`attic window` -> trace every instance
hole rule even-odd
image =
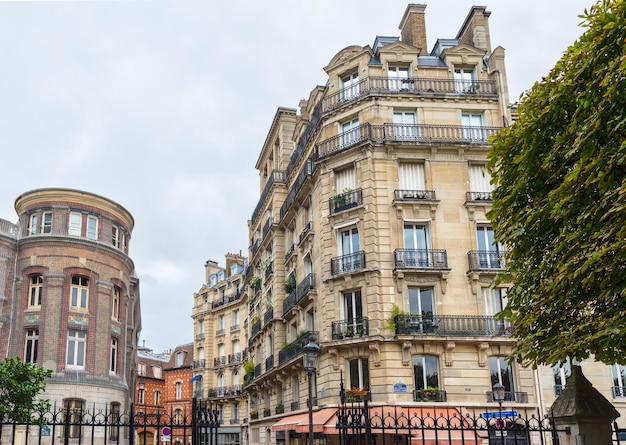
[[[184,359],[184,353],[185,352],[181,351],[176,354],[176,367],[180,367],[183,365]]]

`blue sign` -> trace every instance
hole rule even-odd
[[[398,382],[393,385],[393,391],[396,392],[401,392],[406,393],[407,391],[407,386],[405,383],[401,382]]]
[[[46,425],[42,425],[44,426],[41,426],[41,436],[50,436],[50,427]]]
[[[495,418],[509,417],[509,418],[518,416],[518,412],[514,410],[509,410],[511,411],[485,412],[483,413],[483,417],[488,419]]]

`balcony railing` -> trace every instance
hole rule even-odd
[[[262,373],[262,365],[260,364],[256,364],[254,368],[254,376],[255,378],[260,376]]]
[[[254,225],[255,221],[258,216],[261,209],[269,192],[274,184],[279,183],[284,183],[286,180],[286,176],[284,171],[275,170],[271,172],[271,173],[267,180],[263,190],[260,196],[257,204],[253,212],[251,219],[252,224]]]
[[[396,200],[408,200],[413,201],[417,200],[422,201],[436,201],[435,191],[431,190],[394,190],[394,196]]]
[[[301,169],[293,183],[281,207],[280,211],[280,215],[281,221],[289,210],[294,202],[298,194],[302,188],[308,178],[315,172],[316,168],[315,162],[311,159],[308,159],[304,164],[303,168]]]
[[[273,217],[268,217],[268,218],[262,230],[262,237],[265,238],[271,229],[274,223],[273,221]]]
[[[263,318],[264,325],[267,325],[273,318],[274,314],[273,307],[269,307],[265,312]]]
[[[220,356],[222,357],[215,357],[214,360],[214,367],[221,367],[225,366],[226,362],[226,357],[224,356]]]
[[[315,274],[310,273],[298,284],[295,290],[290,293],[288,297],[283,300],[283,314],[285,314],[305,297],[308,295],[311,290],[315,289]]]
[[[501,251],[486,251],[474,250],[468,252],[469,271],[492,270],[501,270],[505,268],[505,252]]]
[[[331,259],[331,275],[336,275],[340,274],[353,272],[358,271],[364,269],[366,265],[365,256],[365,252],[361,251],[351,254],[345,255]]]
[[[502,127],[447,125],[423,124],[394,124],[390,123],[381,125],[364,124],[346,133],[342,133],[322,141],[316,145],[316,154],[320,159],[346,150],[365,141],[375,143],[391,142],[433,145],[438,144],[487,144],[490,136],[497,134]]]
[[[274,261],[270,262],[265,270],[265,279],[267,279],[273,274],[274,270]]]
[[[507,321],[497,319],[492,316],[463,316],[426,314],[422,315],[412,315],[403,314],[394,316],[395,328],[396,335],[411,335],[424,334],[440,336],[470,336],[474,337],[503,335],[507,336],[513,333],[514,329],[511,323]]]
[[[330,213],[333,214],[355,207],[362,204],[362,189],[357,189],[342,193],[333,197],[329,198],[329,203]]]
[[[20,227],[15,224],[3,219],[0,219],[0,234],[6,235],[12,238],[17,239],[20,233]]]
[[[512,392],[506,391],[503,401],[507,402],[528,403],[528,392]],[[493,397],[493,392],[489,391],[486,393],[487,397],[487,402],[494,402],[498,401]]]
[[[318,341],[318,332],[314,331],[310,331],[300,337],[288,345],[279,352],[279,365],[285,363],[298,355],[302,352],[304,347],[311,341]]]
[[[244,385],[247,385],[251,383],[254,379],[254,372],[249,372],[244,375]]]
[[[300,403],[298,402],[300,401],[293,401],[295,402],[291,402],[290,407],[292,412],[293,411],[299,410]]]
[[[243,291],[239,291],[239,292],[226,296],[221,297],[217,300],[212,301],[211,306],[212,304],[212,309],[215,309],[224,305],[227,304],[238,301],[241,299],[244,293]]]
[[[469,191],[471,192],[466,192],[466,201],[471,202],[485,202],[490,203],[492,200],[492,192],[481,192]]]
[[[373,76],[362,79],[359,83],[327,96],[323,100],[323,112],[326,113],[334,110],[348,103],[365,96],[386,95],[394,94],[399,95],[410,95],[420,97],[443,97],[454,96],[484,98],[497,98],[496,82],[492,80],[467,80],[432,78],[405,78]]]
[[[335,321],[331,323],[332,335],[332,339],[345,339],[369,336],[369,325],[367,316],[359,319]]]
[[[240,363],[242,360],[242,353],[240,352],[236,353],[230,354],[228,356],[228,364],[231,365]]]
[[[253,337],[260,332],[261,328],[261,323],[260,318],[259,320],[255,320],[252,324],[251,329],[251,337]]]
[[[396,249],[394,252],[394,267],[398,269],[447,269],[448,267],[446,250],[440,249]]]
[[[437,389],[436,390],[432,389],[419,389],[413,391],[414,401],[429,402],[446,402],[447,398],[446,391]]]
[[[312,221],[309,221],[306,225],[301,233],[300,232],[299,239],[299,243],[302,243],[303,241],[311,230],[312,230],[313,225]]]
[[[272,355],[265,358],[265,370],[266,372],[274,368],[274,356]]]
[[[193,369],[195,370],[204,369],[205,367],[205,360],[203,359],[199,359],[201,360],[194,361],[193,364]]]
[[[232,385],[234,386],[217,387],[208,389],[208,398],[219,397],[235,397],[241,395],[243,391],[243,385]]]
[[[612,393],[614,398],[626,398],[626,387],[622,386],[613,386],[612,389]]]
[[[296,245],[294,244],[296,243],[292,244],[285,255],[285,261],[286,261],[292,256],[295,251]]]

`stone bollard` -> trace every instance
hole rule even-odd
[[[559,445],[612,445],[612,423],[620,415],[613,405],[598,391],[592,385],[582,372],[580,365],[572,365],[572,372],[563,391],[557,398],[550,409],[559,437]]]

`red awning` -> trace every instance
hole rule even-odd
[[[305,433],[309,431],[309,427],[308,412],[307,412],[285,417],[272,425],[272,431],[281,431],[288,430],[295,431],[298,433]],[[313,432],[323,432],[325,426],[331,418],[335,418],[335,414],[338,408],[325,408],[313,412]]]

